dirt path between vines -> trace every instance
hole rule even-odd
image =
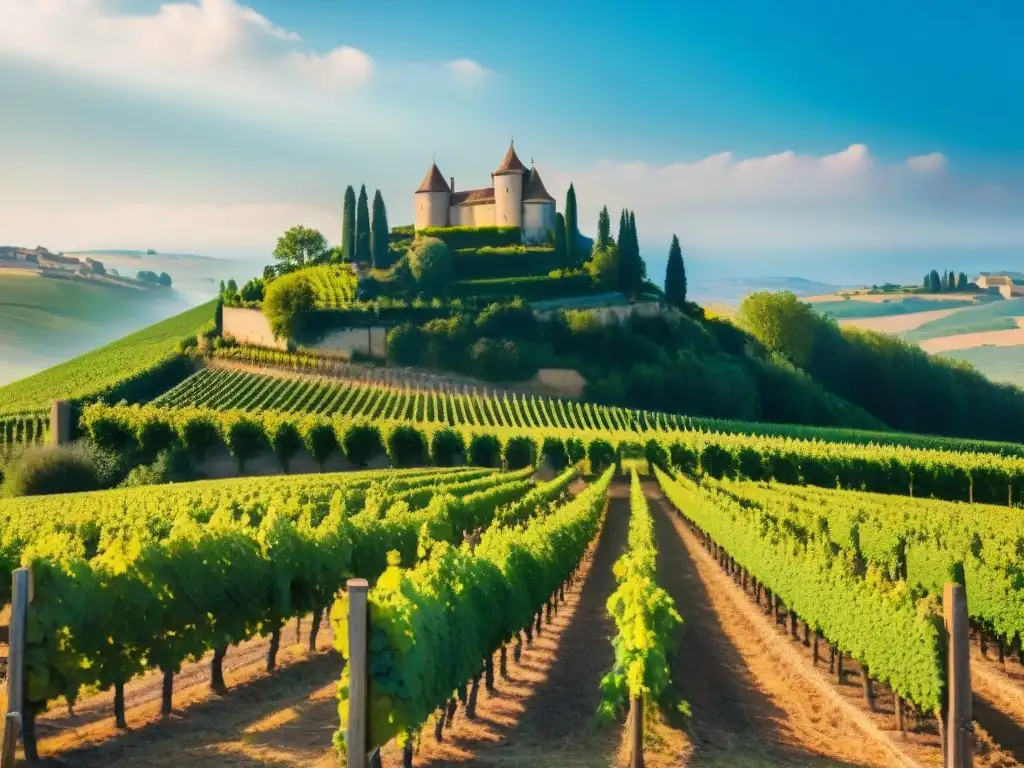
[[[616,481],[611,488],[609,509],[596,545],[585,559],[580,579],[567,596],[567,600],[530,649],[524,648],[520,664],[514,664],[509,650],[509,682],[496,675],[496,694],[489,697],[481,686],[475,722],[467,719],[460,706],[451,729],[445,729],[443,742],[435,742],[432,724],[423,730],[419,752],[414,757],[415,768],[439,768],[443,766],[500,766],[508,768],[548,765],[563,768],[612,768],[616,763],[621,728],[613,723],[599,728],[594,718],[600,701],[599,683],[614,661],[610,640],[616,629],[606,613],[606,603],[615,586],[612,567],[625,548],[629,521],[628,482]],[[383,752],[384,766],[400,766],[400,751],[392,743]],[[326,761],[316,768],[327,768]]]
[[[55,707],[37,722],[40,753],[46,765],[80,766],[86,768],[114,765],[155,767],[187,764],[192,768],[220,766],[310,765],[329,747],[337,722],[335,691],[342,668],[342,658],[330,650],[331,632],[325,618],[316,643],[320,652],[311,655],[306,652],[310,620],[302,621],[301,643],[296,644],[295,622],[290,622],[283,635],[277,670],[269,674],[264,670],[268,638],[256,638],[229,650],[224,665],[228,694],[220,697],[209,690],[209,659],[185,666],[175,680],[174,712],[167,720],[159,716],[161,677],[152,673],[130,682],[126,687],[128,733],[114,728],[111,692],[85,698],[72,716],[62,707]]]
[[[659,551],[659,584],[671,594],[684,621],[677,649],[670,660],[674,685],[693,711],[689,727],[694,742],[687,766],[892,766],[892,757],[866,737],[808,684],[787,667],[785,660],[763,641],[726,591],[731,586],[651,480],[644,487],[654,518]]]

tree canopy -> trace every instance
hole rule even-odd
[[[578,233],[578,217],[576,196],[573,184],[571,182],[566,197],[564,218],[565,222],[566,260],[570,268],[578,266],[583,260],[582,256],[579,252]]]
[[[272,256],[280,262],[280,270],[285,272],[324,261],[328,250],[328,243],[326,237],[318,230],[298,225],[286,231],[278,240]]]
[[[314,309],[316,295],[304,273],[285,276],[271,283],[266,289],[263,304],[263,311],[276,337],[286,339],[293,338],[301,329],[305,315]]]

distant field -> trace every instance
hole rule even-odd
[[[188,304],[174,293],[143,291],[131,288],[44,277],[3,268],[0,272],[0,362],[0,385],[59,363],[187,308]]]
[[[955,312],[948,316],[931,321],[900,335],[907,341],[917,343],[932,339],[963,334],[1010,330],[1017,328],[1016,317],[1024,317],[1024,299],[1015,299],[992,302],[975,307],[966,307]]]
[[[999,347],[987,346],[944,352],[941,356],[971,364],[991,380],[998,382],[1024,386],[1024,345]]]
[[[0,388],[0,412],[31,411],[48,408],[51,400],[57,398],[73,399],[99,395],[110,388],[128,381],[152,369],[174,356],[180,340],[195,334],[198,329],[213,318],[216,304],[211,302],[175,316],[73,359]]]
[[[823,314],[828,314],[838,319],[853,318],[874,318],[960,308],[972,305],[975,301],[968,299],[924,299],[915,296],[902,299],[894,299],[884,303],[853,298],[846,300],[818,302],[811,303],[814,309]]]

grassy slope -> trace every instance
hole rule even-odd
[[[174,291],[144,291],[113,285],[15,274],[0,269],[0,358],[4,363],[0,376],[0,385],[34,373],[99,346],[184,309],[188,306]]]
[[[965,300],[929,300],[909,299],[884,303],[852,300],[821,302],[811,304],[818,313],[830,315],[838,319],[847,318],[861,318],[884,317],[945,309],[951,309],[970,306],[973,302]]]
[[[127,378],[140,374],[174,355],[179,341],[195,334],[202,325],[213,319],[216,303],[209,302],[137,332],[66,362],[0,388],[0,413],[47,409],[52,399],[61,398],[75,399],[95,395]]]
[[[1018,327],[1014,317],[1024,316],[1024,299],[1014,299],[995,302],[976,307],[962,309],[949,316],[928,322],[913,330],[904,333],[900,336],[910,342],[918,343],[930,339],[970,333],[1012,329]]]
[[[1024,388],[1024,345],[1003,347],[979,347],[968,349],[943,352],[941,356],[969,363],[988,378],[995,382],[1013,384]]]

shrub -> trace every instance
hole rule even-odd
[[[431,438],[430,447],[430,454],[432,462],[438,466],[453,466],[457,457],[465,452],[465,443],[461,434],[450,428],[441,428],[434,432]]]
[[[281,420],[274,427],[270,437],[271,446],[283,472],[289,472],[290,461],[303,446],[303,440],[297,428],[289,421]]]
[[[696,451],[689,446],[681,442],[675,442],[671,444],[669,451],[672,465],[681,471],[687,474],[694,474],[698,468],[699,456]]]
[[[505,466],[510,470],[522,469],[531,465],[535,462],[536,445],[531,438],[524,436],[516,436],[509,439],[505,446],[504,453]]]
[[[183,447],[178,446],[168,450],[162,451],[152,464],[135,467],[121,483],[119,487],[134,487],[174,482],[181,482],[194,479],[195,475],[189,454]]]
[[[79,492],[97,490],[113,484],[116,480],[120,470],[116,455],[87,442],[68,445],[46,445],[29,447],[5,468],[2,495],[10,497]]]
[[[540,326],[531,308],[522,300],[514,300],[509,302],[489,304],[475,319],[475,325],[481,336],[494,339],[509,338],[535,339],[540,331]]]
[[[310,455],[318,464],[322,471],[326,462],[339,447],[337,437],[334,430],[329,424],[313,421],[308,421],[303,426],[302,436],[306,449]]]
[[[453,260],[450,249],[443,241],[433,237],[418,238],[407,255],[409,267],[420,290],[429,295],[441,295],[446,293],[451,277]]]
[[[306,315],[314,309],[315,301],[314,291],[307,278],[300,273],[279,278],[267,286],[263,306],[263,311],[276,338],[293,338],[302,331],[306,320]]]
[[[565,448],[567,457],[570,464],[575,465],[580,463],[587,455],[585,446],[581,439],[577,438],[568,438],[565,443]]]
[[[204,416],[190,416],[182,423],[180,429],[180,441],[196,460],[200,461],[204,460],[208,452],[222,440],[216,424],[210,419]]]
[[[598,474],[615,462],[616,452],[614,448],[610,442],[602,438],[594,438],[587,446],[587,457],[590,462],[592,474]]]
[[[266,448],[266,436],[262,425],[247,418],[242,418],[229,425],[225,437],[225,442],[232,456],[237,460],[239,473],[244,473],[246,462],[258,455]]]
[[[503,247],[461,248],[454,252],[453,261],[453,273],[458,280],[509,278],[536,275],[546,275],[559,267],[554,249],[546,247],[507,246]]]
[[[347,426],[342,435],[340,443],[346,458],[354,465],[358,467],[364,467],[373,459],[383,453],[384,448],[379,429],[375,425],[354,423]]]
[[[410,425],[401,425],[393,428],[387,436],[387,454],[393,466],[398,467],[407,467],[425,463],[427,452],[427,447],[423,432]]]
[[[389,361],[397,365],[410,366],[419,364],[422,359],[422,355],[424,342],[423,335],[419,328],[409,323],[405,323],[389,330],[386,337],[387,355]]]
[[[140,451],[140,458],[143,463],[148,463],[154,461],[160,452],[171,449],[177,445],[178,437],[172,425],[168,422],[155,419],[146,419],[140,426],[136,436]]]
[[[668,452],[660,442],[651,437],[644,446],[644,455],[648,463],[648,469],[649,473],[653,474],[653,468],[656,466],[663,469],[667,469],[668,461]]]
[[[97,418],[87,421],[85,425],[87,432],[97,445],[106,450],[122,452],[129,452],[137,447],[136,438],[129,424],[117,415],[111,414],[103,414]]]
[[[545,437],[541,449],[541,453],[556,471],[560,471],[568,466],[569,460],[565,441],[559,438],[549,436]]]
[[[490,381],[508,381],[526,379],[532,371],[523,373],[519,350],[514,341],[484,338],[476,341],[470,349],[469,353],[471,369],[477,376]]]
[[[468,448],[469,463],[474,466],[485,467],[496,467],[500,463],[501,453],[501,447],[497,437],[490,434],[476,434],[471,438]]]
[[[422,229],[417,234],[418,238],[427,237],[436,238],[445,242],[450,249],[482,248],[488,246],[511,246],[521,244],[521,230],[516,227],[505,227],[493,226],[487,227],[454,226],[450,227],[433,227]]]
[[[700,453],[700,470],[714,478],[719,479],[726,475],[731,469],[733,461],[733,457],[727,450],[716,444],[712,443],[705,446]]]
[[[483,300],[500,300],[520,297],[527,301],[539,301],[586,295],[596,292],[589,275],[573,275],[565,277],[555,277],[548,275],[480,280],[468,280],[456,282],[451,285],[449,292],[453,298],[466,298],[473,297]]]

